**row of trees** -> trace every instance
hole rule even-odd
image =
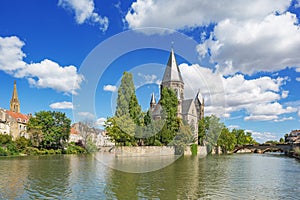
[[[107,120],[105,125],[107,133],[117,145],[125,146],[152,145],[156,146],[167,145],[180,145],[187,144],[192,142],[192,134],[189,126],[182,121],[177,116],[177,111],[178,101],[175,92],[172,90],[167,88],[163,88],[161,96],[160,104],[162,107],[161,119],[157,120],[152,120],[152,114],[150,110],[146,112],[142,112],[141,107],[138,102],[135,92],[135,88],[133,83],[132,74],[127,72],[124,72],[118,92],[117,103],[115,115]]]
[[[53,111],[40,111],[30,118],[27,127],[27,132],[29,136],[29,140],[24,137],[17,138],[14,142],[11,136],[7,135],[0,135],[0,155],[16,155],[21,153],[28,154],[44,154],[67,153],[81,153],[85,152],[85,149],[79,146],[74,145],[67,143],[69,139],[71,125],[71,121],[65,114],[65,113]]]
[[[222,151],[226,153],[227,152],[234,150],[235,146],[238,145],[253,144],[257,144],[257,142],[253,139],[252,134],[241,129],[234,129],[231,131],[222,123],[221,123],[219,118],[213,115],[210,116],[207,116],[200,120],[198,126],[198,141],[200,145],[207,144],[208,148],[211,152],[212,148],[214,148],[218,146],[221,147]]]

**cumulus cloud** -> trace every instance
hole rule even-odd
[[[194,98],[199,88],[205,100],[205,112],[207,115],[214,114],[225,117],[230,117],[231,112],[240,111],[245,111],[245,120],[257,120],[262,121],[277,120],[281,119],[280,115],[293,113],[297,111],[294,107],[290,106],[285,107],[278,102],[282,97],[281,92],[282,94],[281,88],[286,82],[287,78],[281,77],[273,79],[266,76],[251,80],[247,80],[244,75],[238,74],[227,77],[226,78],[210,69],[202,67],[196,64],[190,66],[186,64],[179,65],[185,84],[185,96],[188,98]]]
[[[77,68],[74,66],[67,66],[63,67],[59,65],[59,64],[47,59],[46,59],[39,63],[28,64],[27,67],[20,70],[14,75],[17,77],[28,77],[29,84],[35,87],[42,88],[50,88],[67,93],[76,94],[76,90],[80,89],[80,84],[83,80],[83,76],[78,74],[77,73]]]
[[[93,119],[95,118],[95,115],[89,112],[80,112],[76,113],[79,114],[77,115],[84,119],[90,119],[88,120]]]
[[[9,37],[0,37],[0,70],[2,70],[6,72],[7,73],[11,74],[16,70],[24,68],[26,64],[23,60],[23,59],[26,55],[21,50],[24,45],[24,42],[19,39],[19,38],[15,36],[11,36]]]
[[[109,21],[107,17],[102,17],[97,13],[93,10],[95,10],[94,0],[79,0],[81,1],[75,0],[58,0],[58,5],[68,10],[70,10],[74,12],[76,21],[78,24],[82,24],[87,22],[99,25],[100,26],[100,30],[104,31],[103,32],[107,30],[109,23]]]
[[[297,76],[296,81],[300,82],[300,77],[298,77]]]
[[[104,87],[103,85],[103,90],[106,91],[114,92],[117,91],[117,87],[113,85],[105,85]]]
[[[252,133],[253,138],[258,142],[261,143],[263,143],[270,140],[276,140],[280,139],[274,134],[269,132],[260,132],[249,130],[245,130],[245,132],[249,132]]]
[[[59,102],[53,103],[49,105],[51,107],[49,108],[56,109],[73,109],[73,104],[72,102],[62,101],[64,102]]]
[[[98,126],[104,126],[105,122],[106,122],[106,118],[99,118],[97,119],[95,124]]]
[[[299,66],[300,60],[299,56],[300,52],[300,29],[296,15],[288,12],[284,13],[286,14],[278,15],[273,14],[269,15],[261,21],[252,21],[254,20],[240,21],[227,19],[222,21],[215,26],[214,30],[211,34],[209,39],[206,40],[197,47],[198,51],[201,56],[206,56],[209,51],[211,62],[217,63],[217,69],[224,74],[233,74],[237,72],[241,72],[245,74],[252,74],[259,71],[275,71],[283,69],[289,66]]]
[[[272,0],[263,0],[265,1],[257,0],[248,1],[232,0],[233,1],[219,0],[213,1],[207,0],[186,2],[181,0],[138,0],[132,3],[131,7],[125,18],[130,28],[154,27],[158,27],[176,29],[181,29],[189,27],[195,27],[205,25],[212,23],[217,23],[225,19],[240,19],[240,20],[252,18],[253,19],[260,19],[271,13],[277,12],[280,13],[284,12],[290,4],[290,2],[285,0],[279,0],[275,2]]]
[[[25,58],[25,53],[23,53],[22,48],[25,44],[18,37],[14,36],[10,37],[6,37],[4,38],[0,37],[0,70],[1,70],[18,78],[26,78],[31,86],[41,88],[51,88],[58,91],[63,92],[67,94],[76,94],[76,90],[80,89],[80,85],[84,79],[83,76],[77,73],[77,68],[74,66],[61,66],[57,63],[53,61],[46,59],[38,63],[31,63],[29,64],[23,61],[24,56]]]

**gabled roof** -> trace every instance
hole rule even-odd
[[[188,114],[190,108],[192,103],[193,103],[193,99],[186,99],[188,100],[183,100],[182,103],[182,113],[183,115]]]
[[[173,49],[172,49],[170,53],[169,59],[165,70],[163,78],[162,83],[167,82],[174,81],[178,81],[183,83],[183,80],[178,66],[176,60]]]
[[[26,123],[29,119],[29,117],[28,116],[24,114],[18,113],[12,111],[6,110],[6,113],[10,116],[15,119],[19,119],[26,120]]]

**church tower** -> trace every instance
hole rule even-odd
[[[151,96],[150,107],[151,111],[155,108],[156,104],[156,100],[153,92]]]
[[[184,99],[184,83],[182,78],[181,73],[177,64],[173,49],[172,47],[169,57],[168,62],[166,67],[161,85],[161,94],[163,88],[172,88],[175,92],[177,96],[179,102],[178,107],[178,117],[181,117],[182,109],[182,102]]]
[[[10,111],[17,112],[15,113],[20,113],[20,103],[18,97],[17,89],[16,85],[16,81],[14,81],[14,87],[12,97],[10,101]]]
[[[204,99],[201,94],[200,91],[201,90],[199,90],[194,101],[195,103],[195,105],[196,107],[198,120],[200,120],[204,118]]]

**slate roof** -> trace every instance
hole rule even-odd
[[[190,108],[192,103],[193,103],[193,99],[186,99],[188,100],[183,100],[182,103],[182,113],[183,115],[188,114]]]
[[[183,83],[183,80],[178,66],[176,60],[173,49],[172,49],[170,53],[169,59],[167,65],[166,70],[165,70],[163,78],[162,83],[173,81],[178,81]]]

